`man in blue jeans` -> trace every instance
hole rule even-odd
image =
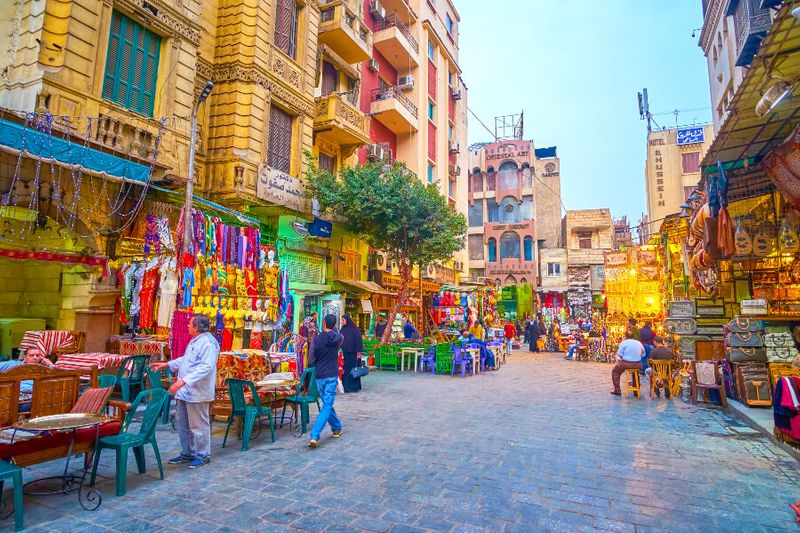
[[[336,329],[337,319],[335,315],[329,314],[324,318],[323,331],[314,338],[312,342],[313,346],[312,355],[309,360],[309,366],[315,366],[316,382],[323,405],[318,417],[312,429],[308,446],[312,448],[316,448],[323,429],[329,423],[335,439],[342,436],[342,425],[336,413],[334,406],[339,373],[338,360],[339,348],[343,341],[343,337]]]

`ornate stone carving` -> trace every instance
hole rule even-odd
[[[173,37],[187,40],[196,46],[200,44],[200,29],[199,25],[163,3],[161,0],[114,0],[116,4],[120,5],[135,13],[141,14],[145,16],[147,21]],[[149,7],[144,7],[146,3]]]

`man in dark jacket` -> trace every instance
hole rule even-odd
[[[329,314],[324,318],[323,331],[313,339],[313,357],[309,359],[309,366],[315,367],[316,383],[323,404],[318,417],[312,429],[308,446],[316,449],[322,431],[329,422],[334,438],[339,438],[342,434],[342,424],[337,415],[334,406],[339,374],[338,359],[339,348],[342,344],[344,338],[336,329],[337,319],[335,315]]]

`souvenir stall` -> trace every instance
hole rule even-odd
[[[562,325],[568,320],[569,314],[569,309],[567,303],[566,296],[564,293],[552,292],[545,292],[541,295],[540,302],[540,310],[546,323],[550,324],[557,318]]]
[[[477,317],[470,318],[468,311],[468,292],[464,291],[459,291],[457,286],[443,286],[439,293],[433,295],[431,313],[435,322],[443,332],[453,335],[460,335],[461,330],[468,329],[471,322]]]

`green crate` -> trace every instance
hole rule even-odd
[[[379,354],[376,358],[376,364],[380,370],[386,370],[399,371],[401,366],[401,358],[398,347],[394,345],[384,345],[376,352]]]

